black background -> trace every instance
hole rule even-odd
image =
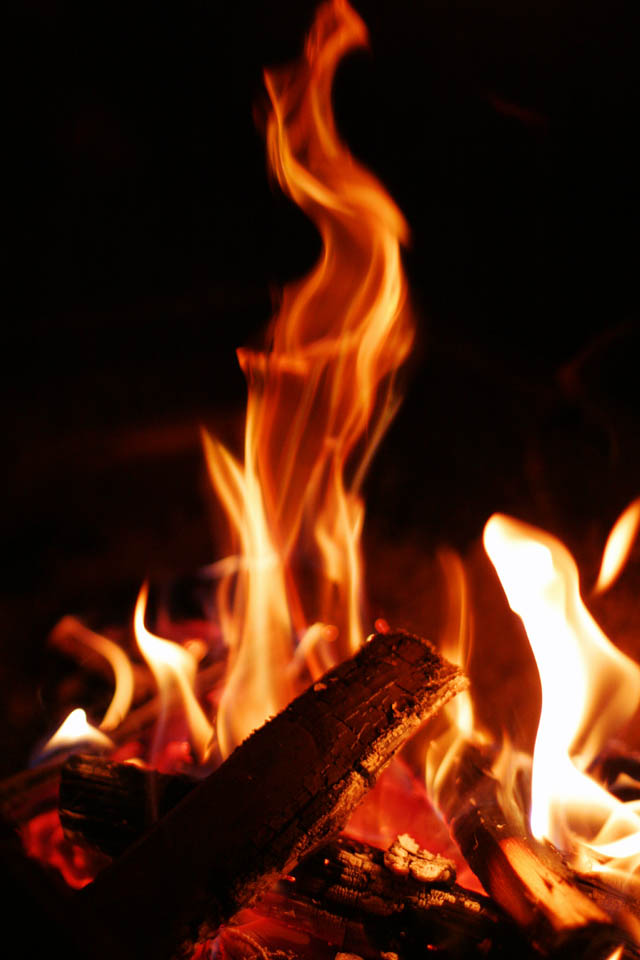
[[[319,248],[314,229],[269,183],[252,109],[261,99],[261,68],[295,58],[315,9],[307,1],[158,3],[42,0],[16,10],[17,40],[8,114],[11,279],[17,286],[18,308],[7,312],[3,328],[5,459],[2,679],[10,723],[26,737],[49,723],[46,698],[32,677],[44,667],[44,636],[60,614],[76,610],[104,621],[126,615],[141,578],[192,569],[215,556],[198,436],[201,421],[237,441],[244,390],[233,349],[258,338],[270,315],[270,290],[311,267]],[[356,2],[371,31],[371,50],[352,55],[339,71],[335,94],[338,125],[353,152],[380,177],[411,223],[412,245],[405,258],[420,334],[407,377],[407,399],[368,480],[369,544],[419,542],[426,554],[445,541],[466,551],[493,510],[508,510],[552,529],[589,565],[616,515],[640,489],[638,355],[638,5],[624,2],[480,0],[476,3]]]

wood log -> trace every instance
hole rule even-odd
[[[304,858],[290,876],[275,883],[259,901],[255,910],[330,944],[372,960],[382,952],[423,955],[427,949],[438,950],[442,958],[468,956],[482,947],[482,956],[497,956],[516,949],[523,958],[529,955],[528,946],[508,916],[488,899],[455,885],[455,867],[450,861],[429,854],[405,837],[386,852],[344,836]],[[126,764],[113,763],[94,756],[71,757],[61,773],[60,816],[68,836],[112,855],[119,853],[143,832],[150,818],[158,818],[199,783],[195,777],[165,775]]]
[[[532,955],[529,946],[514,923],[488,898],[455,885],[455,871],[451,862],[424,852],[408,837],[399,838],[387,852],[346,837],[342,837],[324,846],[304,859],[289,877],[280,881],[260,902],[257,909],[274,915],[297,928],[323,938],[340,949],[369,957],[379,956],[380,952],[423,957],[435,952],[442,958],[478,956],[489,957],[518,955],[524,959]],[[413,850],[405,860],[406,874],[393,850],[406,851],[407,847]]]
[[[69,751],[64,749],[37,767],[21,771],[0,782],[0,816],[13,825],[20,826],[36,814],[55,805],[62,768],[69,756]],[[120,746],[138,738],[146,738],[156,722],[164,703],[156,695],[130,712],[117,729],[109,734],[116,745]],[[196,679],[196,694],[203,695],[222,679],[226,665],[225,661],[216,661],[199,672]],[[172,687],[163,706],[170,713],[175,708],[182,709],[182,702],[178,691]]]
[[[352,658],[330,671],[277,716],[251,735],[215,772],[203,781],[144,837],[79,893],[79,912],[96,925],[95,956],[160,960],[214,930],[244,905],[255,901],[277,876],[291,870],[305,854],[341,830],[350,814],[400,747],[421,724],[467,684],[458,669],[440,658],[430,645],[406,633],[378,634]]]
[[[200,780],[193,776],[164,774],[152,769],[144,769],[136,765],[114,762],[97,755],[71,755],[62,768],[59,791],[58,812],[66,835],[74,842],[92,847],[111,857],[119,856],[199,784]]]
[[[625,946],[625,956],[640,957],[635,931],[637,926],[631,905],[613,891],[597,890],[597,885],[573,871],[554,847],[533,838],[521,813],[504,799],[500,785],[492,774],[489,761],[478,748],[469,745],[452,761],[438,798],[438,803],[465,858],[487,892],[526,933],[535,947],[545,956],[604,959],[620,946]]]

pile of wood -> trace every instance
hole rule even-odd
[[[248,739],[218,769],[203,780],[161,774],[91,756],[72,756],[62,768],[59,793],[60,817],[68,836],[108,855],[112,862],[90,885],[72,895],[53,886],[32,899],[65,942],[66,953],[106,960],[160,960],[189,955],[247,908],[322,941],[339,955],[407,960],[434,954],[441,957],[588,957],[605,960],[620,946],[628,957],[640,957],[640,923],[632,905],[573,874],[556,851],[533,843],[523,823],[514,823],[501,808],[498,787],[482,757],[471,750],[460,756],[443,793],[452,835],[489,896],[480,896],[457,885],[453,864],[420,848],[409,835],[400,836],[388,850],[379,850],[340,835],[350,815],[397,752],[422,723],[467,685],[459,670],[442,659],[428,643],[405,633],[376,634],[353,658],[336,667]],[[2,848],[19,884],[41,890],[31,874],[38,864],[26,863],[6,830]],[[253,954],[270,957],[269,946],[262,944]]]

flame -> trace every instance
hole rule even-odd
[[[484,546],[497,572],[511,607],[523,620],[538,669],[542,688],[542,707],[533,758],[530,823],[533,836],[547,839],[573,854],[576,864],[582,869],[631,872],[640,865],[640,818],[634,805],[622,803],[585,772],[611,736],[631,718],[640,700],[640,667],[613,646],[585,607],[580,596],[578,569],[567,549],[549,533],[505,516],[493,515],[484,527]]]
[[[332,0],[319,8],[301,60],[285,70],[266,72],[265,81],[271,104],[266,137],[270,168],[281,187],[315,223],[323,243],[320,259],[308,277],[285,287],[265,352],[239,351],[238,358],[249,384],[243,463],[239,462],[222,444],[205,433],[204,446],[212,483],[225,511],[242,561],[234,575],[223,578],[218,597],[224,636],[230,650],[231,669],[218,711],[217,730],[223,755],[291,699],[297,689],[287,668],[299,638],[316,622],[338,627],[338,639],[307,664],[312,675],[317,661],[343,659],[362,644],[360,538],[365,512],[359,490],[372,455],[397,408],[395,375],[409,353],[413,337],[399,247],[409,234],[403,217],[377,180],[353,158],[336,134],[330,95],[337,64],[347,51],[366,42],[366,27],[346,0]]]
[[[613,584],[623,569],[631,550],[632,545],[640,527],[640,496],[628,506],[615,523],[610,533],[605,546],[598,578],[594,591],[596,593],[604,592]]]
[[[117,644],[105,637],[89,629],[76,618],[71,616],[65,616],[58,623],[52,632],[51,639],[54,645],[60,645],[62,641],[93,650],[106,659],[112,668],[116,680],[114,693],[108,708],[99,726],[104,730],[114,730],[122,721],[128,712],[133,698],[134,688],[134,675],[131,663],[127,655]]]
[[[109,751],[114,748],[114,743],[107,735],[89,723],[85,710],[81,708],[75,708],[69,714],[51,738],[47,741],[38,754],[38,761],[60,750],[82,745]]]
[[[202,762],[208,758],[212,750],[214,739],[214,731],[196,698],[194,690],[198,661],[191,651],[175,643],[152,634],[145,626],[145,614],[148,596],[148,586],[145,582],[140,590],[134,613],[134,630],[137,644],[155,679],[163,702],[157,730],[155,753],[168,706],[170,690],[173,686],[177,687],[187,723],[192,744],[197,757]]]

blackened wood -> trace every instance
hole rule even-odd
[[[464,956],[483,945],[483,955],[508,956],[513,949],[527,956],[528,946],[508,916],[488,899],[454,885],[454,864],[420,850],[414,855],[409,838],[384,851],[349,838],[339,838],[304,858],[290,877],[275,884],[260,901],[257,909],[340,948],[368,957],[378,957],[381,950],[388,952],[435,949],[443,956]],[[161,816],[199,783],[194,777],[165,775],[89,755],[71,757],[62,770],[59,815],[69,837],[112,855],[119,853],[142,834],[150,819]]]
[[[11,824],[20,826],[38,813],[55,805],[62,768],[69,755],[69,750],[61,750],[45,762],[34,768],[21,771],[0,782],[0,814]],[[153,697],[130,712],[117,729],[108,734],[116,745],[120,746],[138,738],[148,737],[158,718],[161,709],[169,710],[169,716],[175,708],[183,709],[179,693],[172,688],[164,702],[159,696]],[[225,668],[225,661],[216,661],[199,672],[196,679],[196,692],[203,695],[222,679]],[[100,763],[100,757],[96,756],[96,763]]]
[[[81,909],[99,925],[95,956],[163,960],[179,946],[230,918],[240,906],[255,901],[278,875],[291,870],[305,854],[341,830],[350,814],[400,747],[422,722],[467,685],[459,670],[439,657],[431,645],[402,632],[375,636],[353,658],[334,668],[278,715],[253,734],[219,768],[186,797],[152,831],[81,892]]]
[[[600,905],[592,885],[569,867],[559,852],[549,844],[541,844],[532,837],[521,813],[503,799],[500,785],[491,772],[490,763],[477,748],[469,746],[452,762],[439,796],[439,805],[447,819],[453,836],[467,861],[487,892],[528,935],[536,949],[544,956],[604,959],[617,947],[624,944],[630,956],[640,956],[631,931],[635,922],[629,910],[630,925],[620,926],[625,907],[624,899],[617,904],[621,912],[612,920],[611,914]]]
[[[526,940],[507,915],[488,898],[457,886],[444,870],[441,882],[419,880],[410,873],[406,876],[388,869],[385,852],[349,838],[341,838],[324,846],[301,862],[290,877],[280,881],[260,902],[257,910],[270,912],[281,920],[333,944],[339,949],[374,958],[382,952],[412,957],[426,957],[433,954],[443,958],[533,956]]]
[[[146,832],[154,824],[165,815],[200,782],[196,778],[183,775],[168,775],[126,763],[113,762],[94,755],[73,755],[64,765],[61,773],[58,808],[61,823],[69,839],[93,847],[112,857],[120,855]]]

